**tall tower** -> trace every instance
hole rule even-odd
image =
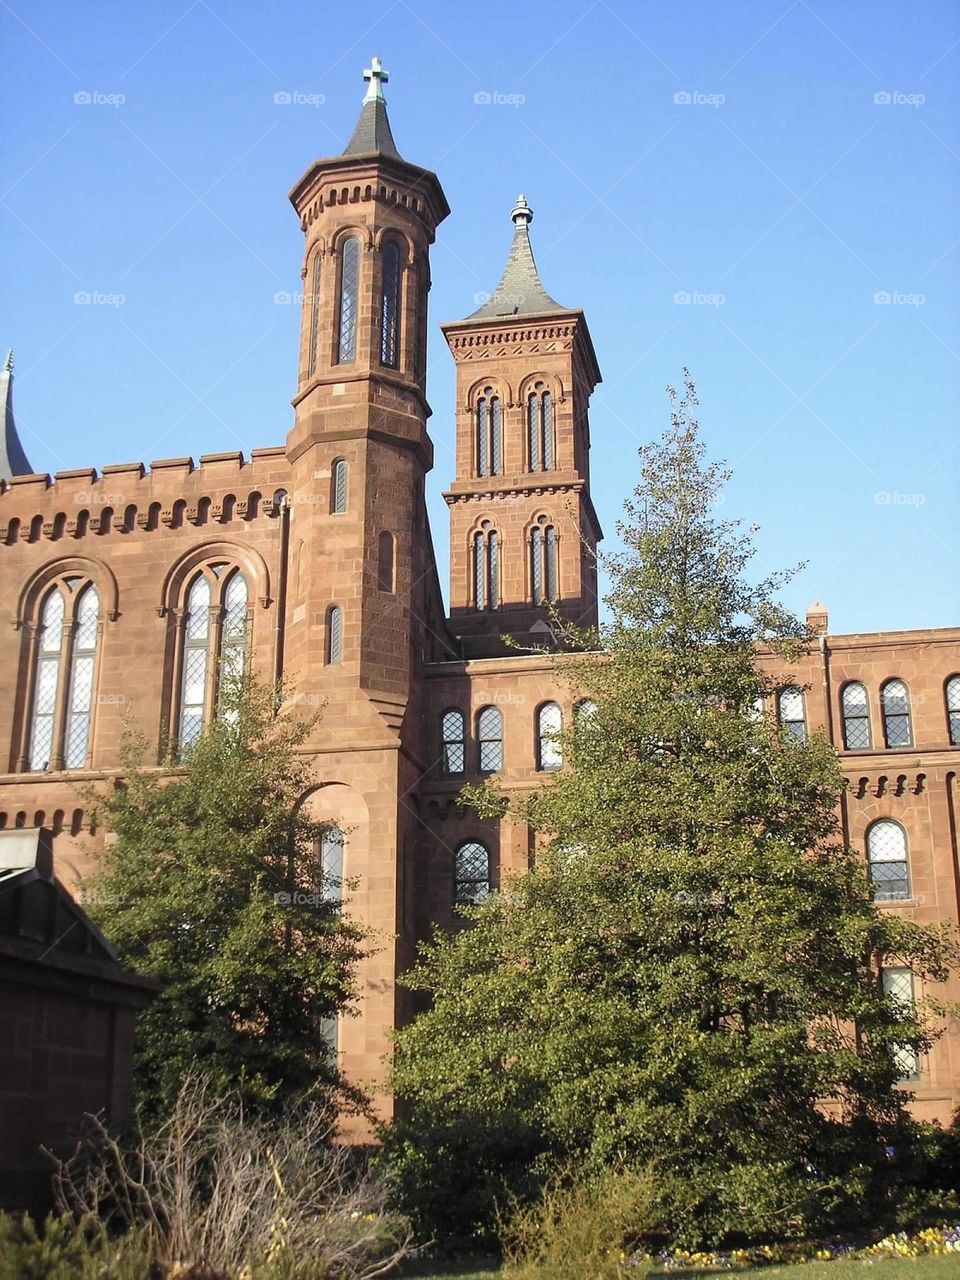
[[[528,235],[533,212],[522,194],[511,213],[515,237],[497,290],[467,319],[442,326],[457,369],[456,478],[445,496],[451,518],[451,624],[467,657],[497,656],[507,651],[503,637],[539,644],[550,641],[550,615],[554,609],[563,620],[585,627],[597,624],[596,545],[602,535],[589,490],[589,399],[601,376],[583,311],[562,307],[543,289]]]

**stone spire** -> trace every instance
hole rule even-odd
[[[8,481],[14,476],[32,474],[32,468],[27,459],[19,438],[14,417],[13,400],[13,353],[12,348],[8,354],[0,375],[0,410],[3,432],[0,438],[0,479]]]
[[[346,156],[373,154],[386,155],[397,159],[401,158],[395,144],[387,114],[382,85],[389,80],[389,73],[385,70],[379,57],[375,56],[363,74],[368,86],[362,105],[360,116],[350,141],[342,154]]]
[[[534,258],[528,229],[534,214],[524,195],[520,194],[510,216],[515,226],[514,238],[502,277],[495,291],[482,306],[465,319],[470,320],[483,320],[516,315],[520,316],[568,311],[547,294],[541,282]]]

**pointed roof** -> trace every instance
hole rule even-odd
[[[493,294],[474,312],[465,319],[472,321],[511,316],[520,316],[569,311],[547,294],[540,279],[530,242],[529,225],[533,219],[533,212],[522,193],[510,215],[515,225],[514,238],[501,280]]]
[[[364,70],[363,77],[369,84],[363,101],[359,118],[353,134],[343,153],[344,156],[373,154],[387,155],[397,159],[402,159],[396,147],[387,114],[382,84],[389,80],[389,72],[384,69],[380,58],[375,56],[370,67]]]
[[[8,481],[14,476],[32,474],[33,470],[26,456],[20,441],[14,417],[13,402],[13,351],[10,350],[0,374],[0,422],[2,426],[0,437],[0,479]]]

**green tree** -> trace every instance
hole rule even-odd
[[[884,995],[880,969],[907,964],[922,979],[944,980],[951,949],[937,933],[875,909],[862,859],[839,839],[838,804],[844,784],[835,753],[819,734],[802,743],[782,735],[770,707],[779,681],[758,665],[758,649],[770,649],[786,669],[810,641],[804,627],[776,602],[787,573],[751,585],[746,573],[754,534],[716,516],[727,471],[704,460],[689,377],[682,397],[671,390],[672,423],[659,444],[642,451],[642,480],[620,529],[625,551],[611,561],[610,620],[600,635],[571,637],[590,653],[562,655],[557,665],[586,704],[561,740],[567,767],[521,802],[490,785],[467,790],[472,804],[491,817],[511,806],[542,835],[537,867],[467,914],[469,927],[429,942],[406,982],[431,997],[430,1009],[396,1036],[394,1082],[404,1117],[387,1139],[400,1175],[434,1229],[482,1225],[496,1197],[537,1187],[553,1168],[601,1169],[656,1164],[674,1227],[689,1241],[720,1238],[724,1233],[803,1230],[834,1200],[883,1197],[879,1171],[908,1128],[897,1054],[927,1049],[932,1033],[923,1012]]]
[[[308,817],[301,802],[314,783],[301,751],[313,724],[276,711],[275,691],[248,684],[224,687],[220,714],[180,766],[170,770],[139,767],[143,745],[131,738],[124,753],[122,780],[99,804],[99,821],[111,835],[84,890],[87,908],[129,967],[163,984],[159,995],[137,1020],[135,1084],[137,1097],[147,1116],[167,1115],[186,1073],[199,1069],[217,1090],[237,1092],[246,1104],[269,1111],[319,1085],[338,1083],[323,1024],[343,1009],[352,993],[352,968],[364,951],[360,930],[340,914],[338,883],[325,883],[316,852],[326,827]]]

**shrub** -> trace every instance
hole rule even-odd
[[[128,1237],[113,1241],[97,1224],[89,1222],[78,1223],[69,1215],[48,1218],[41,1234],[29,1217],[18,1218],[0,1213],[0,1276],[10,1280],[108,1280],[152,1280],[149,1262],[136,1240]]]

